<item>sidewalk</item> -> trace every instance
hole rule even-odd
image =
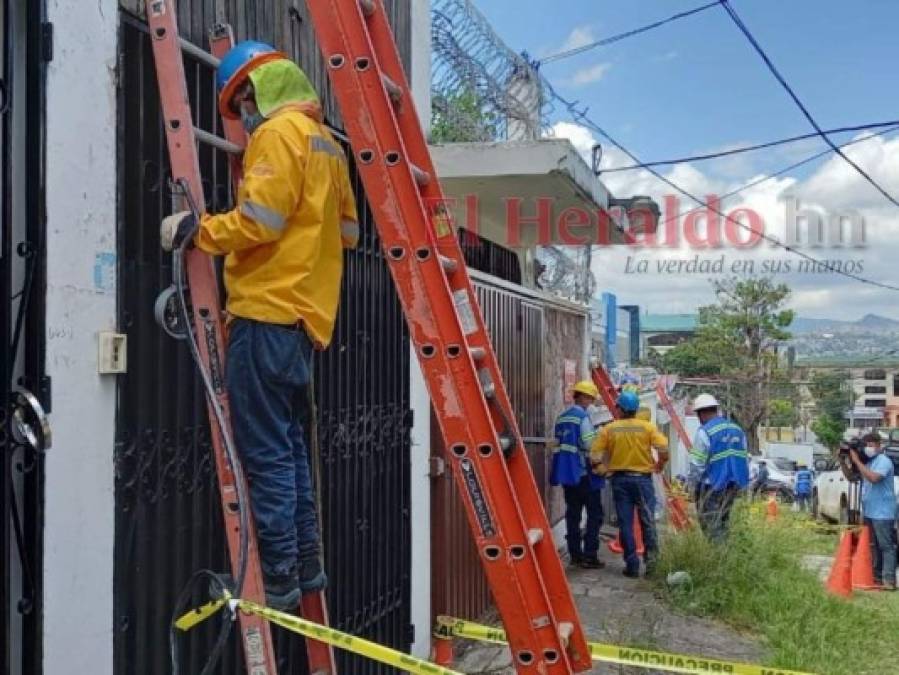
[[[746,662],[759,662],[764,651],[752,640],[717,622],[678,614],[655,595],[651,583],[643,579],[630,579],[622,576],[623,564],[621,557],[610,553],[604,544],[599,557],[608,565],[602,570],[585,570],[568,566],[568,577],[588,638],[594,641]],[[505,648],[473,642],[464,642],[463,653],[453,668],[469,675],[505,675],[514,673],[509,652]],[[642,674],[663,672],[597,662],[591,673]]]

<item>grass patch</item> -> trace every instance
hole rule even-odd
[[[801,556],[809,554],[833,553],[837,540],[834,534],[816,528],[803,514],[783,513],[775,523],[767,523],[756,508],[739,507],[734,513],[731,535],[726,545],[713,546],[698,531],[671,535],[663,541],[657,580],[662,592],[673,605],[689,613],[720,619],[740,629],[749,630],[762,636],[770,651],[770,666],[814,672],[824,675],[899,673],[899,649],[895,640],[899,632],[899,598],[897,594],[879,593],[857,594],[850,602],[827,594],[818,578],[800,565]],[[689,571],[693,583],[669,589],[664,581],[667,574],[677,570]]]

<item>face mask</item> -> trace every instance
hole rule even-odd
[[[875,447],[867,446],[866,446],[864,450],[865,454],[868,458],[872,458],[876,455],[877,451]]]
[[[252,114],[248,113],[245,108],[241,107],[240,111],[241,115],[241,120],[245,130],[248,134],[252,134],[265,120],[264,116],[258,111]]]

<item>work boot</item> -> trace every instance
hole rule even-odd
[[[575,553],[569,553],[569,564],[572,566],[578,566],[584,558],[583,554]]]
[[[625,577],[632,578],[639,578],[639,569],[626,568],[621,572]]]
[[[327,577],[322,567],[322,565],[319,555],[307,556],[299,559],[298,564],[298,578],[300,590],[304,593],[312,593],[321,591],[325,589],[327,585]]]
[[[587,569],[601,569],[605,568],[605,563],[599,560],[597,556],[587,557],[585,556],[578,561],[578,565],[582,568]]]
[[[297,576],[294,572],[281,575],[270,575],[263,572],[263,581],[265,589],[265,602],[266,606],[277,611],[292,612],[298,609],[301,593],[297,580]],[[232,594],[235,587],[234,577],[230,574],[219,574],[219,578],[227,590]],[[209,590],[210,596],[217,599],[221,597],[221,589],[215,580],[209,582]]]

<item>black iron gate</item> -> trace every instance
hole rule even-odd
[[[152,306],[157,292],[171,282],[170,264],[159,251],[158,222],[170,209],[167,157],[149,39],[141,22],[124,14],[120,36],[119,149],[119,310],[121,330],[128,334],[128,373],[120,379],[116,447],[115,673],[133,675],[168,673],[168,628],[177,592],[196,568],[227,569],[227,564],[205,407],[187,350],[162,334],[153,321]],[[406,327],[368,210],[361,214],[362,239],[358,250],[347,254],[339,320],[332,345],[316,362],[319,462],[326,563],[330,579],[328,598],[333,626],[405,650],[410,646],[409,442],[409,348]],[[187,77],[197,125],[218,132],[212,72],[200,64],[188,63]],[[209,210],[223,210],[231,201],[226,159],[205,146],[200,155]],[[213,626],[206,626],[186,638],[183,673],[199,672],[214,638]],[[276,631],[281,673],[306,673],[302,643]],[[341,653],[338,661],[342,673],[386,673],[392,670]],[[216,673],[242,672],[242,664],[233,647]],[[357,180],[360,207],[365,203]]]
[[[0,219],[0,331],[8,338],[0,362],[0,425],[0,605],[0,666],[4,673],[40,674],[42,659],[42,573],[43,563],[44,451],[49,443],[39,422],[47,420],[36,412],[50,410],[50,388],[44,371],[46,262],[45,251],[45,80],[48,38],[45,3],[1,2],[4,59],[0,103],[2,118],[2,215]]]

